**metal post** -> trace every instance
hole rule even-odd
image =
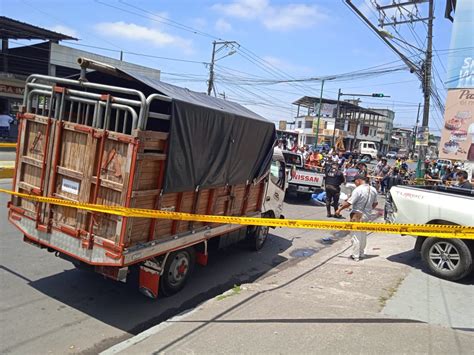
[[[426,55],[424,63],[423,78],[423,92],[424,96],[423,115],[422,126],[425,131],[429,124],[430,97],[431,93],[431,77],[432,55],[432,47],[433,27],[434,5],[434,0],[429,0],[428,30],[427,37],[427,44]],[[424,162],[426,155],[426,147],[420,145],[419,149],[417,167],[417,171],[416,173],[418,178],[422,178],[422,170],[424,170]]]
[[[213,41],[213,47],[210,65],[209,78],[208,84],[207,95],[209,95],[210,96],[212,88],[213,88],[214,74],[214,67],[215,55],[216,41]]]
[[[415,152],[416,146],[416,137],[418,129],[419,119],[420,110],[421,106],[421,103],[419,103],[418,108],[417,114],[416,123],[414,131],[414,135],[415,139],[413,140],[412,149],[413,153],[412,154]]]
[[[334,125],[332,140],[332,147],[336,146],[335,145],[335,140],[336,124],[340,114],[340,98],[342,93],[340,88],[338,91],[337,105],[336,114]]]
[[[2,38],[2,45],[3,63],[3,71],[6,73],[8,73],[8,47],[9,45],[8,38]]]
[[[315,144],[317,148],[318,145],[319,133],[320,120],[321,116],[321,109],[323,96],[323,92],[324,84],[325,80],[323,79],[321,82],[321,88],[319,102],[318,114],[316,132],[316,140]]]

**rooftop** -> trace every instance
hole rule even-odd
[[[324,98],[321,99],[318,97],[305,96],[292,103],[295,105],[298,105],[309,108],[312,108],[321,101],[322,104],[330,104],[337,105],[338,101],[336,100]],[[339,101],[339,104],[341,111],[345,111],[356,112],[381,116],[386,116],[378,112],[344,101]]]
[[[48,40],[52,41],[69,40],[77,40],[77,38],[67,35],[52,31],[36,26],[16,20],[4,16],[0,16],[0,37],[3,39],[15,39],[38,40]]]

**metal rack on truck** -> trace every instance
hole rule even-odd
[[[31,75],[26,82],[23,110],[19,113],[19,133],[13,190],[20,192],[88,203],[215,215],[280,217],[286,181],[272,175],[284,161],[283,155],[272,162],[275,133],[274,124],[237,104],[150,79],[139,73],[122,70],[79,57],[82,69],[81,78],[68,79],[39,75]],[[14,196],[9,205],[9,219],[24,235],[25,241],[53,252],[79,266],[86,266],[110,278],[125,281],[132,266],[139,268],[139,289],[148,296],[157,297],[159,284],[164,294],[172,294],[183,288],[194,262],[206,264],[208,243],[211,238],[228,236],[231,232],[239,238],[251,239],[257,249],[263,245],[269,228],[144,218],[129,218],[43,203],[37,203]]]

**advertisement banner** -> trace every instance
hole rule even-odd
[[[417,132],[415,141],[415,145],[418,146],[428,146],[429,144],[429,127],[421,127],[421,126],[417,128]]]
[[[439,149],[441,158],[445,159],[474,161],[474,89],[452,89],[448,91],[442,135]]]
[[[459,88],[474,88],[474,38],[473,34],[474,22],[474,1],[470,0],[457,0],[451,37],[450,45],[450,49],[448,53],[448,62],[446,88],[450,89]]]

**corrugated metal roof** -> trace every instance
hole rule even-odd
[[[376,115],[385,117],[386,116],[380,113],[360,106],[344,101],[339,101],[340,109],[353,112],[359,112],[363,113]],[[312,108],[319,104],[321,98],[317,97],[305,96],[292,103],[295,105],[299,105],[305,107]],[[324,104],[330,104],[337,105],[337,100],[322,98],[321,103]]]
[[[13,19],[4,16],[0,16],[0,37],[8,39],[26,39],[31,40],[35,39],[44,40],[53,40],[57,41],[64,40],[77,40],[77,38],[67,35],[49,30]]]

